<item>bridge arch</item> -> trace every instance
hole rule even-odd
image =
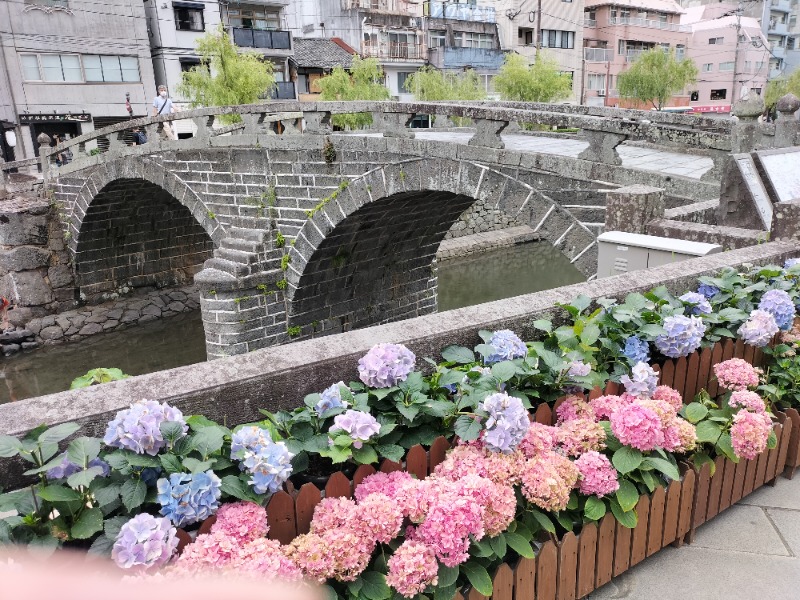
[[[290,258],[286,276],[289,326],[301,326],[303,333],[320,330],[333,332],[398,320],[436,311],[436,277],[432,267],[439,244],[460,215],[477,201],[481,201],[532,227],[544,240],[548,240],[588,277],[595,273],[596,237],[571,214],[541,192],[511,176],[477,163],[464,160],[440,159],[433,161],[412,159],[382,166],[364,174],[321,201],[301,229],[289,254]]]
[[[194,191],[177,177],[154,162],[142,157],[130,157],[124,160],[113,161],[93,171],[81,187],[67,215],[69,246],[73,256],[77,284],[83,296],[88,299],[126,287],[183,285],[189,283],[224,235],[224,231]]]

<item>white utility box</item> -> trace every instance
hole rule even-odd
[[[723,248],[719,245],[617,231],[608,231],[598,236],[598,278],[607,277],[631,271],[640,270],[693,258],[721,252]]]

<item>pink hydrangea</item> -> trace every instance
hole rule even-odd
[[[570,493],[578,480],[579,472],[574,463],[564,456],[552,452],[534,459],[528,460],[522,474],[522,493],[529,501],[545,510],[558,511],[565,509],[569,501]]]
[[[730,407],[734,408],[741,407],[756,413],[766,413],[766,406],[763,399],[755,392],[746,390],[732,392],[728,403]]]
[[[253,574],[270,579],[278,578],[284,581],[296,581],[302,578],[302,572],[293,562],[286,557],[279,542],[261,537],[253,540],[246,544],[238,555],[234,557],[229,566],[238,573]]]
[[[343,529],[326,531],[322,534],[310,533],[297,536],[285,549],[286,556],[310,579],[323,583],[328,579],[335,579],[339,581],[353,581],[362,573],[368,564],[376,543],[358,535],[347,529]]]
[[[532,422],[529,427],[523,439],[519,444],[518,448],[525,458],[534,458],[540,454],[551,451],[554,447],[556,442],[557,428],[536,422]]]
[[[265,537],[268,532],[267,515],[265,508],[253,502],[243,502],[223,504],[216,513],[216,520],[211,529],[212,533],[221,532],[237,540],[241,543],[246,543],[252,540]]]
[[[606,495],[616,492],[619,486],[616,470],[606,456],[595,451],[589,451],[580,456],[574,463],[581,475],[579,491],[583,495],[595,495],[600,498]]]
[[[666,402],[672,406],[677,413],[683,406],[683,399],[681,395],[677,390],[665,385],[661,385],[656,387],[655,391],[652,397],[652,399]]]
[[[355,489],[355,498],[359,501],[374,493],[383,494],[394,500],[399,489],[413,478],[410,474],[404,471],[395,471],[391,473],[378,472],[363,479]]]
[[[664,435],[661,419],[655,411],[636,402],[623,407],[611,414],[610,421],[612,431],[622,444],[644,451],[650,451],[664,444]]]
[[[556,413],[558,418],[558,423],[576,419],[583,417],[583,418],[594,419],[594,415],[591,406],[582,395],[568,395],[565,399],[556,409]]]
[[[741,409],[734,417],[730,432],[732,444],[734,452],[738,457],[753,460],[766,449],[772,426],[770,417],[765,413],[756,413]]]
[[[222,531],[216,531],[211,533],[198,535],[194,542],[186,546],[176,562],[177,570],[187,572],[202,571],[212,568],[223,568],[229,566],[232,561],[237,558],[242,548],[241,541]]]
[[[697,441],[696,427],[691,423],[681,418],[676,418],[673,427],[675,431],[674,434],[677,438],[677,443],[674,443],[670,451],[678,453],[686,453],[691,451],[695,448]]]
[[[515,516],[517,506],[514,486],[497,483],[485,478],[472,475],[468,475],[458,481],[465,493],[469,494],[485,507],[483,523],[485,534],[489,537],[493,537],[506,530]]]
[[[623,406],[630,403],[634,397],[629,395],[625,397],[617,395],[603,395],[590,401],[591,408],[597,419],[605,419],[609,418],[611,414]]]
[[[351,527],[355,521],[357,516],[356,504],[353,500],[343,497],[337,497],[335,498],[323,498],[315,508],[311,523],[311,532],[321,534],[327,531],[333,531],[343,528]]]
[[[388,560],[388,573],[386,577],[386,583],[404,597],[411,598],[421,593],[429,586],[436,586],[438,582],[438,563],[433,549],[418,541],[406,540],[398,548]]]
[[[593,450],[601,450],[605,448],[606,431],[598,422],[584,418],[579,418],[561,423],[558,428],[558,443],[561,449],[569,456],[577,457],[586,452]]]
[[[759,383],[759,373],[751,364],[740,358],[733,358],[717,364],[713,367],[719,386],[726,390],[737,391],[743,391],[748,389],[757,387]]]
[[[403,511],[404,516],[409,518],[414,523],[419,523],[423,521],[428,511],[430,506],[435,500],[438,494],[438,490],[433,481],[426,480],[422,481],[413,479],[400,488],[395,496],[396,501]]]
[[[380,493],[373,493],[359,502],[356,511],[357,518],[360,524],[360,528],[367,537],[381,543],[388,543],[399,534],[403,523],[403,513],[401,508],[387,495]]]
[[[519,480],[519,469],[523,457],[520,450],[509,453],[492,452],[486,449],[479,443],[472,443],[468,444],[459,444],[450,451],[445,461],[435,467],[434,474],[438,477],[454,481],[459,479],[466,474],[473,473],[499,483],[510,485],[515,485]]]

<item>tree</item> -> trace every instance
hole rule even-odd
[[[777,114],[775,107],[779,99],[790,92],[800,98],[800,70],[795,70],[788,78],[782,77],[776,79],[770,80],[767,84],[764,94],[764,99],[766,107],[765,113],[773,116]]]
[[[494,87],[504,100],[531,102],[552,102],[569,97],[572,93],[572,81],[569,74],[560,72],[558,63],[541,51],[533,65],[528,65],[527,60],[521,55],[509,53],[494,80]]]
[[[386,100],[390,98],[389,91],[383,83],[383,73],[377,59],[373,58],[362,59],[354,55],[351,68],[349,73],[340,66],[335,67],[331,74],[318,80],[321,91],[320,99],[328,101]],[[351,113],[334,115],[332,121],[334,125],[344,128],[356,129],[368,126],[372,123],[372,113]]]
[[[201,63],[183,74],[181,82],[178,87],[179,93],[189,98],[192,107],[209,106],[222,106],[255,103],[266,94],[270,93],[275,84],[272,63],[263,59],[263,55],[255,51],[241,50],[235,46],[221,25],[216,32],[208,32],[197,40],[197,51],[201,58]],[[239,115],[227,115],[222,118],[223,122],[239,122]]]
[[[421,68],[406,79],[405,86],[406,90],[414,95],[415,99],[422,101],[461,100],[482,100],[486,98],[485,88],[479,76],[471,69],[460,72],[443,72],[429,65]]]
[[[673,51],[666,52],[660,48],[652,48],[639,56],[628,69],[619,75],[617,88],[621,97],[640,101],[645,104],[651,104],[655,109],[660,111],[674,94],[681,92],[688,85],[696,82],[698,70],[694,62],[688,58],[677,60]]]

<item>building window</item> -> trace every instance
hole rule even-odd
[[[760,71],[763,67],[764,66],[764,62],[762,61],[758,61],[754,64],[756,64],[756,72]]]
[[[675,56],[677,60],[681,60],[685,57],[686,47],[685,45],[681,44],[677,44],[676,47]]]
[[[587,77],[587,90],[605,90],[606,80],[606,74],[599,74],[589,73]]]
[[[204,27],[203,6],[177,2],[173,2],[175,22],[177,30],[197,31],[204,31]]]
[[[227,10],[228,22],[231,27],[260,30],[275,30],[279,29],[280,17],[278,12],[272,12],[263,6],[254,6],[238,5],[235,7],[228,6]]]
[[[752,91],[759,95],[760,97],[762,90],[762,88],[752,88]]]
[[[690,101],[695,102],[699,101],[699,91],[694,91],[690,92]]]
[[[723,44],[724,42],[724,37],[716,37],[714,38],[710,38],[708,42],[711,45],[716,45]]]
[[[531,46],[535,44],[534,39],[535,33],[533,29],[519,28],[518,31],[518,36],[519,44],[527,46]]]
[[[709,72],[713,71],[713,63],[706,63],[702,65],[702,72]]]
[[[406,87],[406,83],[408,79],[413,73],[409,72],[398,72],[397,75],[398,93],[407,93]]]
[[[542,47],[547,48],[552,48],[573,49],[575,32],[571,31],[551,30],[542,30],[542,40],[541,38]]]
[[[439,30],[430,30],[430,48],[445,47],[446,45],[446,32]]]
[[[83,58],[85,74],[87,82],[136,82],[140,81],[138,62],[137,57],[127,57],[103,55],[85,55]]]
[[[484,48],[489,49],[494,48],[494,36],[488,34],[468,32],[454,32],[455,46],[457,47],[474,48]]]
[[[726,99],[727,93],[727,89],[718,89],[714,90],[711,90],[710,95],[710,100],[722,100]]]
[[[83,82],[79,55],[71,55],[41,54],[40,58],[43,76],[43,80],[49,82]]]
[[[201,64],[200,58],[184,57],[179,59],[182,72],[189,72],[193,68]]]
[[[41,81],[42,79],[38,58],[37,54],[21,54],[20,57],[23,75],[23,80],[28,81]]]
[[[719,63],[719,71],[733,71],[736,64],[732,61],[727,61],[729,62],[723,62]]]
[[[793,50],[795,49],[796,39],[792,37],[788,37],[790,38],[787,38],[786,46],[786,50]]]
[[[747,73],[751,72],[752,68],[752,61],[745,61],[744,66],[744,72]]]

